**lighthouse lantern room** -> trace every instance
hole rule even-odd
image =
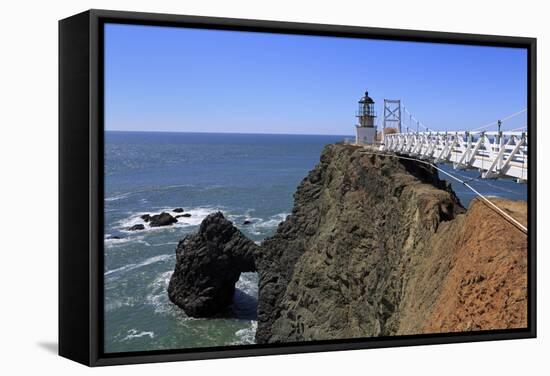
[[[368,92],[366,90],[364,97],[361,98],[358,103],[358,110],[356,116],[358,118],[359,124],[356,125],[356,144],[363,145],[374,144],[376,139],[376,130],[374,126],[374,119],[376,116],[374,108],[374,103],[373,99],[369,97]]]

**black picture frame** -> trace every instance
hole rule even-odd
[[[59,21],[59,355],[89,366],[233,357],[421,345],[527,338],[536,338],[536,76],[536,39],[532,38],[436,32],[284,22],[99,10],[90,10]],[[496,330],[462,333],[382,337],[363,339],[350,339],[269,345],[243,345],[239,346],[107,354],[103,352],[103,64],[103,25],[108,22],[117,23],[247,31],[307,35],[313,35],[488,46],[520,47],[528,50],[528,135],[530,168],[528,174],[529,187],[528,196],[528,327],[524,329]]]

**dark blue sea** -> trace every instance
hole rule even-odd
[[[168,300],[166,290],[175,262],[175,247],[186,234],[195,232],[201,222],[210,212],[221,211],[250,238],[258,242],[269,236],[292,209],[293,195],[298,184],[319,160],[320,152],[326,144],[342,141],[346,136],[227,134],[145,132],[109,132],[105,132],[105,244],[104,270],[105,292],[105,352],[113,352],[204,347],[254,343],[256,325],[257,277],[256,273],[244,273],[239,280],[230,318],[203,319],[190,318]],[[454,174],[459,174],[484,194],[515,199],[526,199],[526,185],[504,180],[481,181],[475,171],[455,171],[450,167],[444,167]],[[139,216],[180,208],[192,215],[169,227],[147,228],[141,231],[128,231],[129,226],[143,222]],[[463,186],[452,183],[464,206],[475,196]],[[246,219],[251,225],[243,224]]]

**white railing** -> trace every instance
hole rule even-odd
[[[480,170],[483,178],[511,177],[521,181],[527,181],[528,173],[527,132],[478,132],[459,131],[455,132],[427,132],[386,134],[379,150],[412,156],[422,159],[429,160],[435,163],[452,163],[455,169],[469,169],[474,168]]]

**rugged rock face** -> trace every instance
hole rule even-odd
[[[220,312],[232,302],[235,286],[241,272],[255,271],[255,254],[259,247],[247,238],[224,217],[221,212],[210,215],[204,219],[197,234],[189,235],[179,242],[176,252],[177,260],[175,270],[169,283],[168,292],[170,300],[183,309],[189,316],[200,317],[212,316]]]
[[[357,148],[340,145],[331,145],[325,149],[320,163],[304,180],[296,192],[294,212],[279,227],[276,234],[262,245],[262,259],[260,265],[260,294],[257,339],[259,343],[270,342],[312,340],[388,335],[395,333],[400,325],[398,308],[411,263],[418,262],[427,245],[427,241],[441,223],[452,219],[464,210],[451,190],[428,166],[409,161],[400,161],[393,158],[375,156]],[[275,264],[278,268],[268,267]]]
[[[198,234],[185,238],[178,248],[178,262],[169,288],[171,300],[194,315],[211,315],[229,303],[240,272],[255,269],[259,274],[259,287],[257,343],[268,343],[505,328],[526,326],[526,236],[481,201],[474,201],[467,213],[447,183],[430,167],[416,162],[375,155],[363,149],[345,145],[329,145],[324,150],[319,163],[302,182],[295,193],[292,213],[279,225],[275,234],[264,241],[259,250],[219,214],[204,221]],[[503,201],[498,203],[516,216],[524,216],[524,204]],[[242,253],[246,254],[247,268],[242,265]]]
[[[452,223],[457,229],[445,242],[452,247],[451,268],[447,274],[428,318],[424,321],[423,332],[447,332],[496,329],[523,328],[527,326],[527,240],[525,234],[516,227],[505,220],[484,202],[477,200],[471,206],[461,222]],[[527,210],[525,202],[512,201],[499,199],[491,199],[502,209],[526,226],[527,222]],[[436,265],[430,265],[432,271]]]
[[[260,264],[260,293],[257,339],[258,343],[312,340],[523,327],[527,326],[527,242],[526,235],[481,201],[474,201],[467,214],[448,185],[430,167],[411,161],[375,156],[364,150],[341,145],[333,145],[326,148],[319,164],[302,183],[295,196],[295,207],[291,216],[279,226],[277,233],[262,244],[262,260]],[[497,203],[515,217],[525,220],[526,204],[499,199]],[[268,268],[275,263],[280,268]]]

